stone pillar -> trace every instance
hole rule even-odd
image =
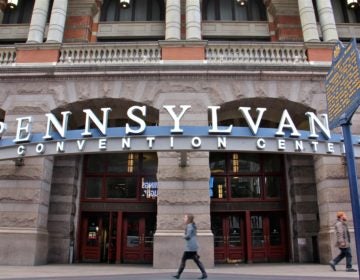
[[[0,24],[2,24],[4,15],[4,11],[6,7],[6,0],[0,0]]]
[[[80,181],[81,165],[80,156],[56,156],[54,162],[54,168],[51,187],[50,206],[48,222],[49,241],[48,260],[49,263],[69,263],[70,259],[70,252],[71,246],[75,247],[76,239],[75,229],[77,224],[76,218],[77,208],[77,200],[80,193],[79,189],[80,187],[79,181]]]
[[[309,263],[318,262],[318,242],[319,222],[318,217],[317,194],[314,169],[314,162],[312,156],[298,155],[286,155],[288,169],[290,170],[287,171],[289,184],[289,193],[288,197],[290,224],[290,234],[292,242],[292,250],[291,262]]]
[[[43,43],[44,35],[49,6],[49,0],[36,0],[35,2],[31,20],[28,36],[27,43]]]
[[[316,19],[314,9],[312,2],[312,0],[298,0],[299,11],[303,34],[304,42],[312,42],[319,41],[319,37],[317,27]]]
[[[67,12],[68,0],[58,0],[54,1],[51,13],[49,28],[47,39],[48,44],[49,43],[62,43],[63,39],[65,25],[66,17]]]
[[[186,0],[186,40],[201,40],[201,18],[200,5],[200,1],[198,0]]]
[[[319,218],[320,220],[319,243],[320,263],[326,264],[340,252],[334,245],[336,241],[336,238],[334,230],[334,225],[336,221],[336,211],[344,211],[347,215],[349,219],[348,223],[352,241],[351,246],[353,258],[353,263],[357,263],[355,242],[350,195],[346,167],[346,163],[343,157],[318,156],[315,161],[315,165],[318,199]]]
[[[49,202],[50,186],[52,172],[53,160],[51,156],[50,157],[26,159],[22,162],[6,161],[0,161],[0,194],[1,200],[0,221],[0,265],[41,265],[47,263],[48,245],[48,233],[47,229]]]
[[[180,40],[181,38],[181,11],[180,0],[166,0],[166,21],[165,40]]]
[[[317,0],[316,3],[317,3],[317,7],[320,20],[321,28],[323,37],[323,41],[328,42],[334,42],[338,40],[338,35],[335,21],[332,7],[331,2],[330,0]]]
[[[206,268],[210,268],[214,266],[214,252],[213,235],[211,231],[210,212],[209,181],[210,176],[209,159],[209,152],[189,151],[187,154],[187,162],[186,166],[180,168],[179,162],[180,153],[176,152],[158,152],[158,171],[157,175],[158,183],[157,214],[157,228],[154,239],[154,259],[153,264],[154,268],[171,268],[175,270],[178,266],[185,247],[185,242],[183,238],[184,232],[183,216],[187,213],[194,214],[198,230],[198,239],[200,247],[199,254]],[[194,107],[187,111],[181,122],[181,125],[207,125],[207,109],[203,106],[199,105],[199,109]],[[174,125],[173,121],[168,113],[165,109],[161,109],[159,125]],[[170,99],[166,98],[160,98],[163,104],[181,104],[181,99],[185,95],[181,94],[176,95],[169,94],[176,97]],[[204,96],[194,92],[193,99],[197,96],[204,97]],[[205,104],[204,100],[196,102],[194,104]],[[188,266],[195,268],[194,264],[188,261]]]

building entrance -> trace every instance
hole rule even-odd
[[[153,255],[153,237],[156,227],[156,214],[144,214],[136,213],[136,214],[117,212],[103,212],[101,213],[83,213],[81,238],[80,261],[85,262],[122,263],[152,263]]]
[[[245,231],[244,214],[214,214],[211,219],[211,223],[212,231],[214,235],[215,260],[222,263],[243,262],[245,259],[245,252],[244,245],[246,241],[245,238]]]

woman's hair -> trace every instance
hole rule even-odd
[[[187,224],[194,223],[194,215],[192,214],[186,214],[187,218]]]

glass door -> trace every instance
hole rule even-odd
[[[243,262],[245,258],[244,255],[244,219],[242,214],[213,214],[211,220],[211,225],[214,236],[215,261],[219,263],[232,263]]]
[[[262,262],[283,261],[287,260],[286,232],[283,214],[279,213],[252,213],[251,216],[251,236],[252,260],[255,262]]]
[[[129,214],[124,217],[124,223],[123,230],[124,228],[123,249],[123,263],[151,263],[153,259],[153,239],[156,227],[156,219],[155,215],[149,215]]]

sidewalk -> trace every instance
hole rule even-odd
[[[0,266],[0,279],[11,279],[31,277],[33,278],[64,277],[75,276],[106,276],[115,275],[138,274],[165,273],[173,274],[175,269],[155,269],[150,265],[126,265],[122,264],[118,265],[98,264],[78,264],[66,265],[50,264],[41,266]],[[250,264],[228,265],[217,265],[213,268],[207,268],[208,275],[219,273],[226,274],[249,275],[259,275],[263,276],[267,275],[276,276],[312,276],[328,278],[335,277],[347,279],[358,279],[358,272],[345,272],[345,265],[338,265],[335,273],[328,265],[312,264],[287,264]],[[186,269],[187,272],[197,272],[197,269]]]

